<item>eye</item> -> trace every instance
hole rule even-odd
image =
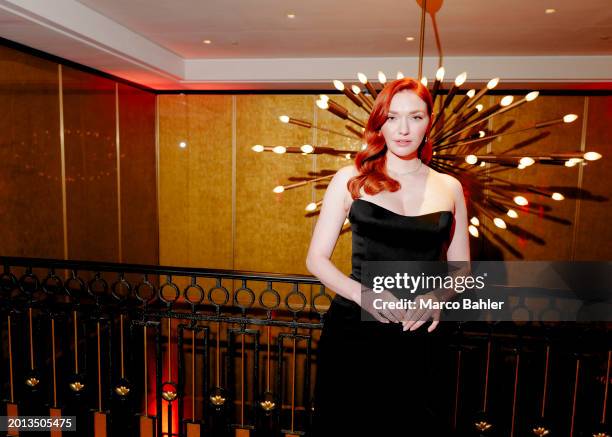
[[[417,116],[414,116],[414,119],[418,120],[422,120],[423,118],[423,117],[419,115],[415,115]]]
[[[395,120],[396,118],[395,116],[389,115],[388,117],[387,115],[387,120]]]

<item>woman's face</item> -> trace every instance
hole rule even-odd
[[[381,128],[381,132],[384,137],[389,152],[403,159],[409,159],[417,157],[418,148],[426,134],[429,123],[429,117],[426,103],[416,94],[412,91],[408,90],[402,90],[394,95],[390,103],[389,111],[387,119]]]

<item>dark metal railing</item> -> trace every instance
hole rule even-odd
[[[77,416],[82,435],[91,435],[91,428],[114,435],[135,435],[144,429],[157,434],[195,435],[196,428],[205,428],[220,435],[229,427],[237,430],[282,429],[297,433],[308,430],[312,409],[313,344],[322,326],[322,317],[332,299],[313,277],[219,270],[21,258],[2,258],[4,269],[0,276],[3,334],[7,339],[3,359],[7,403],[21,414],[42,414],[50,408],[56,414]]]
[[[12,415],[77,416],[77,435],[148,436],[250,435],[309,435],[315,403],[314,394],[317,342],[332,297],[314,277],[206,269],[42,259],[0,257],[4,269],[0,272],[1,386],[7,412]],[[556,435],[572,435],[608,423],[606,407],[610,382],[610,336],[607,324],[573,324],[453,323],[441,324],[430,373],[442,420],[447,421],[449,429],[460,434],[480,428],[486,434],[487,424],[500,435],[526,435],[541,425],[555,430]]]

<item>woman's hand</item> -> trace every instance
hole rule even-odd
[[[429,320],[433,319],[431,324],[426,331],[430,333],[436,329],[439,323],[441,310],[439,308],[435,309],[422,308],[421,301],[425,302],[426,301],[431,300],[434,307],[440,301],[433,292],[430,292],[425,294],[417,296],[414,301],[416,304],[416,309],[408,309],[404,314],[402,321],[404,331],[408,330],[413,331],[419,328]]]
[[[405,315],[405,310],[399,309],[389,309],[386,305],[381,309],[377,309],[374,305],[374,301],[379,299],[381,303],[390,303],[392,307],[397,305],[399,301],[393,294],[386,290],[379,292],[375,292],[371,290],[361,291],[360,298],[360,302],[356,302],[360,307],[378,321],[382,323],[387,323],[391,322],[396,323],[401,323]]]

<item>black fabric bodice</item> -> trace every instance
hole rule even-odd
[[[401,324],[363,321],[360,305],[336,294],[326,315],[318,349],[319,354],[315,392],[316,407],[313,423],[313,436],[320,437],[343,435],[369,435],[418,437],[451,435],[442,425],[447,411],[437,395],[452,384],[440,374],[434,364],[444,362],[445,338],[441,326],[431,333],[427,333],[428,323],[414,331],[403,331]],[[352,226],[352,279],[362,282],[362,264],[367,261],[441,261],[450,236],[454,217],[451,211],[439,211],[416,216],[405,216],[368,201],[355,199],[348,215]],[[363,276],[367,276],[365,265]]]
[[[437,261],[442,259],[443,251],[449,238],[453,220],[453,214],[449,211],[439,211],[416,216],[406,216],[395,213],[383,207],[368,201],[360,199],[355,199],[352,204],[348,215],[352,228],[352,270],[351,277],[357,281],[361,280],[361,264],[365,261]]]

